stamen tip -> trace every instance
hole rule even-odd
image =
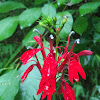
[[[54,38],[52,34],[48,37],[50,37],[50,39],[54,39]]]
[[[56,49],[54,49],[53,53],[56,53]]]
[[[33,49],[33,47],[29,46],[28,45],[27,49]]]
[[[34,32],[40,33],[37,29],[33,29],[33,33]]]
[[[80,43],[80,39],[76,39],[76,43],[79,44]]]
[[[72,31],[71,31],[69,35],[70,35],[70,36],[76,32]]]

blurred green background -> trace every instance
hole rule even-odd
[[[54,26],[52,25],[53,23],[53,18],[57,18],[56,28],[58,28],[59,27],[61,22],[64,18],[63,16],[67,17],[67,21],[63,27],[63,28],[60,33],[60,41],[59,45],[66,46],[67,39],[68,35],[72,30],[76,32],[73,36],[72,34],[69,50],[72,45],[74,40],[78,38],[80,39],[80,44],[76,45],[73,52],[77,53],[82,50],[91,50],[94,54],[90,56],[80,57],[81,63],[82,66],[86,73],[86,80],[83,80],[80,76],[80,80],[79,83],[74,83],[73,88],[74,86],[75,92],[76,100],[100,100],[100,77],[99,79],[100,73],[100,0],[1,0],[0,3],[0,100],[40,100],[41,96],[42,95],[36,96],[36,92],[38,88],[39,80],[40,82],[41,77],[36,67],[29,75],[27,79],[23,85],[22,85],[20,81],[20,77],[22,74],[30,64],[28,65],[21,66],[21,62],[19,59],[22,53],[27,50],[28,45],[29,46],[38,47],[33,39],[33,36],[39,35],[37,33],[33,33],[33,29],[36,28],[40,31],[44,41],[44,44],[47,45],[49,41],[48,35],[53,34],[52,30]],[[61,96],[56,96],[57,100],[63,100],[62,94]],[[45,26],[38,24],[42,22],[49,27],[49,29]]]

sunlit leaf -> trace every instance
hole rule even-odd
[[[6,1],[8,2],[0,3],[0,13],[4,13],[8,12],[12,10],[23,8],[27,8],[24,6],[24,4],[18,2],[10,1]]]
[[[81,15],[84,15],[93,11],[99,7],[100,6],[100,2],[88,2],[90,3],[86,3],[81,6],[80,5],[79,11]]]
[[[57,4],[60,5],[64,3],[70,1],[68,0],[57,0]]]
[[[42,14],[46,16],[54,17],[56,14],[56,9],[53,4],[45,4],[42,8]]]
[[[40,73],[37,67],[35,66],[33,69],[28,75],[26,79],[23,84],[21,82],[20,84],[20,88],[18,93],[16,97],[15,96],[15,100],[34,100],[35,97],[35,100],[40,100],[41,94],[40,95],[36,95],[39,85],[39,84],[41,77]],[[21,77],[27,68],[32,64],[34,63],[32,62],[28,63],[26,65],[22,65],[18,71],[20,75],[20,77]]]
[[[76,20],[73,25],[73,28],[76,33],[82,34],[87,28],[88,23],[87,22],[86,18],[79,16]]]
[[[23,28],[31,26],[40,16],[41,14],[41,9],[39,8],[30,8],[32,9],[28,9],[23,12],[19,15],[19,20],[20,28],[23,29]]]
[[[80,2],[84,0],[71,0],[71,3],[74,4],[80,3]]]
[[[19,76],[17,72],[17,70],[13,70],[5,74],[0,77],[0,100],[14,100],[14,98],[17,93],[19,89]]]
[[[6,18],[0,21],[0,41],[1,41],[9,37],[14,33],[16,29],[18,24],[18,20],[17,17],[9,17],[7,18]]]

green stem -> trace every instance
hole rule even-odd
[[[56,46],[57,47],[60,41],[59,33],[56,32]],[[57,62],[57,55],[58,49],[56,47],[56,60]]]
[[[53,95],[53,100],[56,100],[56,96],[54,92]]]
[[[11,62],[15,57],[22,49],[24,46],[20,45],[11,57],[5,65],[4,68],[6,68]]]

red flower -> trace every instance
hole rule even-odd
[[[43,90],[42,99],[44,99],[47,95],[47,100],[51,100],[51,98],[54,91],[55,93],[56,87],[56,74],[57,70],[55,60],[52,53],[49,53],[46,58],[43,65],[42,73],[42,77],[40,82],[38,92],[37,90],[37,95],[41,93]]]
[[[75,100],[75,95],[74,92],[70,85],[67,84],[65,80],[61,80],[61,89],[62,89],[62,92],[65,100]],[[64,87],[63,86],[64,85]],[[65,87],[65,88],[64,88]]]
[[[86,75],[82,67],[79,62],[78,63],[75,59],[69,62],[68,73],[70,82],[73,84],[73,76],[76,82],[77,81],[78,83],[79,80],[78,71],[79,73],[83,79],[86,79]]]
[[[79,81],[79,77],[78,72],[84,80],[85,78],[86,80],[86,75],[80,63],[79,55],[80,56],[84,56],[91,55],[92,53],[92,51],[86,50],[84,50],[80,52],[77,54],[74,53],[73,50],[75,46],[76,43],[79,43],[79,39],[75,41],[72,47],[68,53],[68,48],[71,34],[74,33],[73,31],[69,34],[67,43],[66,47],[62,47],[64,48],[64,52],[61,56],[61,52],[59,53],[57,62],[56,60],[55,62],[55,50],[56,48],[60,49],[60,51],[62,46],[55,47],[55,49],[53,49],[53,43],[52,39],[54,38],[51,34],[50,37],[50,49],[43,46],[43,44],[40,32],[39,31],[35,29],[34,31],[38,32],[40,36],[37,36],[33,37],[36,42],[40,45],[40,48],[36,49],[31,48],[31,50],[29,50],[22,54],[20,60],[22,60],[23,64],[24,64],[28,63],[29,59],[35,56],[36,60],[36,64],[31,65],[24,73],[22,77],[21,78],[23,83],[29,73],[35,67],[33,66],[37,66],[40,72],[42,77],[39,84],[39,88],[37,92],[37,95],[41,93],[43,90],[42,99],[44,99],[47,95],[47,100],[51,100],[53,92],[55,92],[56,88],[56,73],[62,72],[62,70],[65,70],[64,68],[66,65],[67,63],[68,67],[68,73],[70,82],[73,83],[73,77],[77,82]],[[61,89],[65,100],[75,100],[75,95],[73,90],[66,82],[63,78],[64,78],[64,71],[63,72],[61,79]],[[41,51],[43,58],[44,62],[43,67],[43,69],[40,64],[37,56],[35,55],[40,51]],[[49,49],[50,53],[46,56],[44,48]],[[60,61],[63,59],[63,60],[61,63]],[[30,60],[33,61],[35,60]]]
[[[78,82],[79,80],[78,71],[79,73],[83,79],[86,79],[86,76],[84,71],[80,63],[80,61],[79,56],[83,56],[92,55],[93,52],[88,50],[84,50],[80,52],[77,54],[74,53],[73,50],[75,46],[76,43],[79,43],[79,39],[75,40],[75,41],[69,52],[68,53],[68,49],[70,38],[70,37],[73,32],[69,34],[71,35],[68,36],[68,39],[64,54],[61,56],[62,57],[63,56],[64,61],[63,61],[59,67],[57,69],[58,72],[61,72],[67,63],[68,65],[68,73],[70,82],[73,83],[73,78],[76,79],[74,80]]]

